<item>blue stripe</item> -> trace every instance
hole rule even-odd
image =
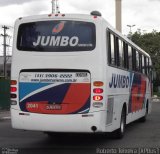
[[[69,88],[70,84],[71,83],[64,83],[66,84],[59,85],[45,90],[31,96],[27,98],[21,102],[20,103],[20,107],[22,111],[27,111],[26,107],[26,103],[29,102],[38,102],[47,101],[49,103],[62,103],[65,96]]]
[[[46,86],[50,85],[52,83],[30,83],[20,82],[19,85],[19,99],[21,100],[22,99],[26,96],[34,91]]]

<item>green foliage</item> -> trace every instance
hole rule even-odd
[[[153,95],[158,95],[156,96],[160,97],[160,92],[154,92]]]
[[[146,33],[142,34],[140,30],[136,32],[132,35],[132,41],[139,46],[145,51],[150,54],[152,61],[153,68],[156,72],[157,76],[155,84],[156,86],[160,86],[160,32],[158,32],[154,30],[150,33]]]
[[[0,109],[9,109],[10,105],[10,80],[2,79],[0,79]]]

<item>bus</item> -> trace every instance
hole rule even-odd
[[[118,139],[122,138],[124,134],[126,125],[138,119],[145,121],[147,116],[151,111],[151,67],[152,63],[149,55],[139,47],[126,37],[116,30],[103,18],[99,12],[93,11],[90,15],[76,14],[56,14],[42,15],[27,17],[22,17],[16,20],[14,31],[13,52],[11,72],[11,117],[12,127],[16,129],[39,131],[49,133],[96,133],[115,132]]]

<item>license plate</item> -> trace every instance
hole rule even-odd
[[[47,105],[46,108],[46,110],[61,110],[62,108],[63,107],[59,104],[50,104],[52,105]]]

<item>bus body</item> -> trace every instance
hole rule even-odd
[[[31,130],[49,132],[111,132],[119,129],[129,123],[140,118],[146,118],[146,113],[150,113],[151,105],[151,85],[150,72],[151,60],[149,55],[109,25],[102,17],[94,15],[78,15],[60,14],[52,15],[45,15],[21,18],[18,19],[15,24],[14,35],[11,80],[11,111],[12,127],[16,129]],[[121,119],[125,116],[124,120]]]

